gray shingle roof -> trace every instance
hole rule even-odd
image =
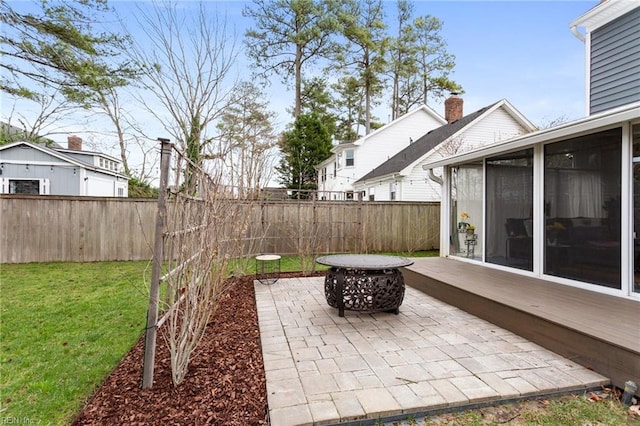
[[[360,182],[399,172],[419,158],[424,155],[449,138],[473,122],[499,102],[497,102],[460,118],[460,119],[430,131],[412,143],[392,157],[356,181]]]

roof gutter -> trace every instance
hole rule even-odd
[[[620,107],[551,128],[541,130],[502,141],[426,164],[421,167],[426,171],[433,168],[479,160],[486,157],[509,151],[513,151],[532,146],[539,143],[546,143],[568,137],[573,137],[583,133],[588,133],[627,121],[640,119],[640,101]]]

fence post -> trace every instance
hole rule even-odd
[[[363,192],[358,192],[357,211],[357,224],[356,237],[354,246],[357,253],[362,253],[363,245],[364,247],[363,240],[365,237],[363,214]]]
[[[163,255],[163,244],[166,221],[166,208],[168,192],[169,168],[172,150],[172,145],[168,139],[159,138],[161,145],[161,169],[155,232],[154,239],[154,246],[151,283],[150,288],[145,337],[145,344],[143,366],[143,375],[142,388],[151,388],[153,384],[154,367],[156,347],[158,308],[159,308],[160,282],[162,269]]]

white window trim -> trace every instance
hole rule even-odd
[[[50,180],[46,178],[0,178],[0,193],[5,194],[10,194],[10,181],[39,181],[39,195],[50,195]]]

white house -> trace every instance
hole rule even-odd
[[[355,191],[362,194],[364,200],[389,201],[441,201],[441,185],[437,181],[426,176],[421,166],[427,162],[494,143],[533,131],[536,127],[512,106],[507,100],[502,100],[465,116],[462,116],[463,101],[455,94],[444,102],[449,123],[431,131],[419,138],[385,162],[374,168],[355,182],[353,186]],[[436,170],[435,175],[441,175],[441,170]]]
[[[391,157],[430,130],[437,128],[447,122],[427,105],[422,105],[371,133],[353,142],[339,144],[333,147],[331,157],[316,166],[319,196],[324,199],[352,199],[354,189],[353,184],[362,176]]]
[[[612,296],[640,301],[640,71],[640,2],[608,0],[602,2],[571,24],[572,30],[585,42],[587,62],[587,117],[575,121],[427,163],[423,166],[426,177],[428,170],[443,167],[443,194],[441,206],[440,255],[542,279],[552,284],[571,286]],[[476,225],[473,247],[467,244],[467,235],[459,232],[459,221]]]
[[[102,153],[82,150],[82,139],[76,136],[69,136],[69,149],[47,146],[30,142],[16,142],[0,146],[0,193],[11,194],[89,196],[128,197],[128,177],[120,173],[121,162],[117,159]]]

